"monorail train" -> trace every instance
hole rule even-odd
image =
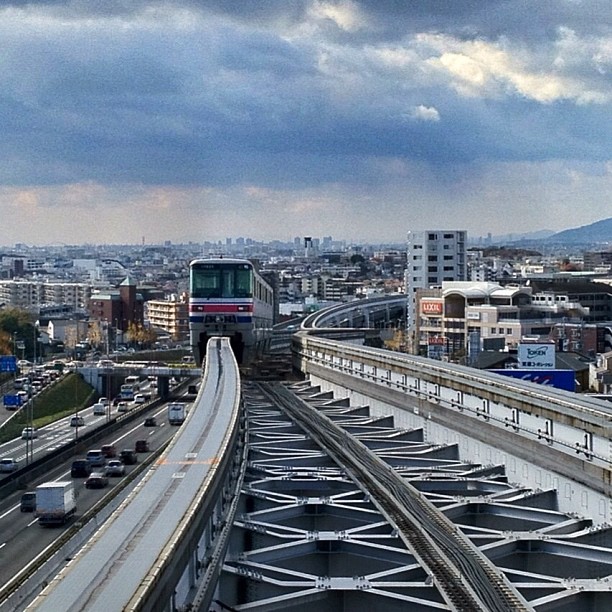
[[[243,259],[195,259],[190,264],[190,287],[189,310],[190,340],[196,364],[200,365],[204,357],[208,339],[215,336],[229,337],[234,353],[239,364],[244,365],[252,361],[270,339],[274,316],[274,292],[272,287],[258,272],[251,261]]]

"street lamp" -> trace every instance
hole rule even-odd
[[[34,419],[34,394],[31,384],[30,386],[32,393],[26,406],[26,411],[27,433],[25,443],[26,465],[33,462],[34,448],[34,425],[33,427]],[[37,336],[38,328],[35,324],[33,327],[33,363],[37,364],[37,346],[38,340]]]

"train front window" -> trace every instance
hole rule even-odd
[[[193,267],[191,277],[191,296],[197,298],[217,298],[221,297],[221,278],[220,269],[207,266],[196,266]]]
[[[227,298],[235,297],[235,282],[234,280],[235,274],[233,269],[223,269],[222,272],[222,297]]]
[[[195,298],[252,298],[252,280],[250,266],[244,266],[197,264],[192,267],[191,280],[191,296]]]

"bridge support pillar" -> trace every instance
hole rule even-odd
[[[157,381],[158,393],[161,398],[165,398],[169,396],[170,387],[169,383],[170,381],[169,377],[163,376],[158,376]]]

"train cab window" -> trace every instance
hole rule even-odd
[[[233,269],[226,269],[222,271],[222,296],[227,298],[236,296],[236,292],[235,288],[234,277],[235,277]]]
[[[221,277],[218,270],[213,268],[196,268],[196,272],[192,275],[191,284],[191,293],[193,297],[204,298],[221,297]]]
[[[239,266],[232,264],[209,264],[203,263],[193,265],[191,279],[191,296],[197,298],[226,298],[241,297],[248,298],[252,297],[252,272],[249,265]]]
[[[235,280],[234,297],[241,297],[248,298],[252,297],[252,278],[251,271],[248,267],[235,269]]]

